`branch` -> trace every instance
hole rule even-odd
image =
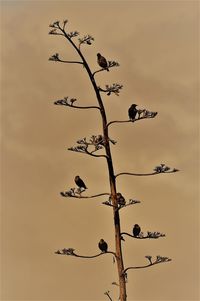
[[[59,58],[59,54],[57,53],[53,55],[48,59],[51,61],[59,62],[66,63],[67,63],[82,64],[83,66],[83,62],[77,61],[69,61],[63,60]],[[59,34],[62,35],[64,34]]]
[[[60,192],[60,194],[64,197],[78,198],[78,199],[82,198],[84,199],[93,198],[106,195],[111,195],[108,193],[102,193],[94,195],[88,196],[83,196],[80,194],[84,191],[80,192],[76,192],[74,188],[71,189],[71,190],[64,192]]]
[[[111,292],[107,291],[104,293],[107,297],[108,297],[110,301],[112,301],[112,299],[109,294]]]
[[[140,233],[139,236],[135,236],[130,234],[126,232],[122,232],[121,234],[121,238],[123,241],[124,239],[122,236],[125,235],[129,236],[133,238],[140,239],[148,239],[146,238],[152,239],[156,239],[160,237],[165,237],[165,234],[158,232],[152,232],[148,231],[146,236],[143,236],[143,232]]]
[[[64,97],[64,99],[58,100],[53,103],[56,105],[61,105],[68,106],[73,108],[84,109],[92,109],[90,108],[99,109],[100,111],[100,107],[96,106],[78,106],[74,105],[74,102],[78,100],[75,98],[70,98],[67,96],[68,97]]]
[[[125,269],[124,268],[123,274],[125,274],[126,276],[127,271],[131,269],[137,269],[146,268],[157,264],[171,261],[173,259],[171,259],[167,257],[162,257],[158,255],[156,258],[156,259],[153,263],[152,260],[152,256],[145,256],[149,261],[150,263],[146,265],[142,266],[129,267]]]
[[[60,250],[62,251],[58,250],[55,253],[55,254],[62,255],[74,256],[80,258],[84,258],[89,259],[98,257],[105,254],[111,254],[115,256],[116,258],[116,254],[113,252],[112,251],[102,252],[98,254],[90,256],[80,255],[79,255],[74,252],[75,250],[72,248],[67,248],[69,249],[63,248],[65,249]]]
[[[164,164],[161,164],[159,165],[154,168],[154,172],[148,173],[142,174],[144,173],[136,173],[124,172],[116,174],[115,177],[116,179],[119,176],[124,175],[141,176],[148,176],[155,175],[163,173],[173,173],[179,171],[178,169],[174,168],[172,169]]]
[[[94,40],[94,38],[90,35],[86,35],[82,38],[77,39],[79,40],[79,44],[78,48],[80,51],[80,48],[82,44],[91,45]]]
[[[136,119],[130,120],[118,120],[112,121],[107,124],[107,128],[108,127],[112,124],[117,123],[124,123],[133,122],[131,123],[144,119],[148,119],[156,117],[154,116],[152,117],[140,117]]]
[[[99,155],[93,154],[99,150],[102,150],[105,146],[105,140],[103,136],[101,135],[92,135],[89,140],[88,142],[85,136],[84,138],[78,140],[77,143],[78,144],[77,146],[68,148],[68,150],[86,154],[95,157],[101,157],[108,158],[108,156],[104,154],[105,155]],[[116,142],[110,139],[108,139],[114,143],[116,143]],[[89,152],[88,148],[92,149]]]
[[[76,146],[78,147],[72,147],[68,148],[68,150],[78,152],[80,153],[89,155],[95,157],[102,157],[107,158],[107,156],[105,155],[97,155],[92,152],[90,152],[86,149],[80,146]]]
[[[102,89],[101,87],[98,87],[99,91],[102,92],[108,93],[107,94],[108,96],[112,95],[110,94],[113,93],[118,96],[119,96],[120,91],[123,87],[123,85],[116,83],[112,84],[110,87],[110,85],[106,85],[106,89]]]
[[[142,203],[138,200],[129,199],[129,201],[127,204],[126,201],[122,205],[122,203],[120,204],[118,200],[118,210],[119,210],[128,206],[135,204]],[[102,203],[102,204],[112,207],[117,207],[113,205],[112,204],[110,197],[109,200]]]
[[[119,63],[114,61],[109,61],[107,62],[108,64],[107,68],[109,69],[113,67],[118,67],[119,65]],[[92,75],[94,79],[94,75],[99,72],[104,71],[105,71],[105,68],[102,68],[94,72],[93,73]],[[109,91],[105,91],[103,92],[107,92]]]
[[[88,152],[86,148],[86,150],[85,153],[91,156],[96,157],[101,157],[108,158],[107,155],[96,155],[92,152]]]

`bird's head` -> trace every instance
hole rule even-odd
[[[101,54],[99,53],[97,53],[97,57],[100,58],[101,56]]]
[[[77,176],[76,175],[75,180],[77,180],[81,177]]]
[[[135,224],[134,227],[137,228],[140,226],[137,224]]]
[[[104,240],[102,239],[100,239],[100,243],[104,243]]]
[[[136,104],[132,104],[132,107],[135,108],[137,108],[135,107],[139,105]]]

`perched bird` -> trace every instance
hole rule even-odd
[[[99,65],[99,66],[108,71],[109,71],[108,66],[107,60],[102,56],[101,55],[100,53],[97,53],[97,62]]]
[[[136,108],[137,105],[136,104],[132,104],[128,111],[128,113],[130,120],[134,120],[138,111]]]
[[[137,224],[135,224],[133,228],[133,236],[135,236],[135,237],[139,235],[141,230],[140,226]]]
[[[106,253],[108,248],[108,245],[102,238],[99,242],[98,246],[101,251]]]
[[[125,199],[122,195],[121,193],[117,193],[117,199],[118,203],[120,206],[124,206],[126,203]]]
[[[78,176],[75,177],[75,182],[77,186],[81,189],[81,188],[86,189],[88,188],[86,186],[82,179]]]

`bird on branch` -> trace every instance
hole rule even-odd
[[[108,71],[109,71],[108,66],[108,64],[106,58],[100,55],[102,54],[98,53],[97,54],[97,62],[99,65],[99,66]]]
[[[81,189],[83,188],[84,190],[88,188],[86,186],[82,179],[78,176],[75,177],[75,182],[77,186]]]
[[[135,224],[133,228],[133,236],[137,237],[140,233],[141,229],[139,225],[137,224]]]
[[[108,245],[102,238],[99,242],[98,246],[101,251],[105,253],[106,253],[108,249]]]
[[[128,111],[128,113],[130,120],[134,120],[138,111],[136,108],[137,105],[136,104],[132,104]]]
[[[117,199],[118,203],[120,206],[124,206],[126,203],[125,199],[122,195],[121,193],[117,193]]]

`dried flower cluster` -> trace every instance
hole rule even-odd
[[[154,172],[155,171],[158,173],[175,172],[180,171],[178,169],[174,168],[172,169],[164,164],[161,164],[157,166],[154,168]]]
[[[91,45],[92,43],[93,40],[94,42],[94,38],[90,35],[86,35],[82,38],[77,39],[79,40],[79,49],[82,44]]]
[[[148,231],[147,233],[147,237],[149,238],[153,238],[156,239],[160,237],[164,237],[167,236],[163,233],[157,232],[152,232]]]
[[[139,203],[142,203],[138,200],[129,199],[127,203],[124,197],[123,197],[121,193],[117,193],[117,199],[118,205],[118,209],[120,209],[127,206]],[[112,200],[111,196],[108,197],[110,198],[106,201],[101,204],[103,204],[109,206],[113,206],[112,204]]]
[[[56,61],[61,61],[59,57],[59,55],[60,54],[56,53],[50,57],[49,60],[52,61],[58,62]]]
[[[64,192],[60,192],[60,194],[64,197],[76,197],[74,196],[80,197],[80,196],[83,191],[79,188],[70,188],[70,190]]]
[[[123,87],[123,85],[116,83],[115,83],[111,85],[105,85],[105,89],[103,89],[99,87],[99,90],[103,92],[106,92],[108,96],[112,95],[110,94],[113,93],[118,96],[119,96],[120,91]]]
[[[92,135],[88,142],[86,138],[83,138],[77,141],[78,146],[68,148],[68,150],[78,152],[89,154],[91,155],[97,151],[104,148],[105,144],[105,141],[103,136],[101,135]],[[116,144],[116,141],[115,141],[111,139],[108,140],[114,144]]]
[[[117,67],[119,67],[120,66],[118,62],[114,61],[110,61],[106,62],[108,63],[108,68]]]
[[[152,256],[148,255],[146,255],[145,258],[147,258],[149,261],[151,265],[158,263],[171,261],[173,259],[171,259],[167,257],[159,256],[161,255],[156,256],[156,258],[153,262],[152,260]]]
[[[159,113],[157,112],[152,112],[145,109],[141,109],[137,110],[138,117],[137,118],[137,119],[144,118],[153,118]]]
[[[64,255],[75,256],[75,252],[74,254],[75,249],[71,248],[66,249],[65,247],[64,249],[60,250],[62,251],[58,250],[54,253],[56,254],[60,254]]]
[[[64,99],[58,100],[53,103],[56,105],[62,105],[69,106],[73,106],[74,102],[78,100],[74,98],[64,97]]]

